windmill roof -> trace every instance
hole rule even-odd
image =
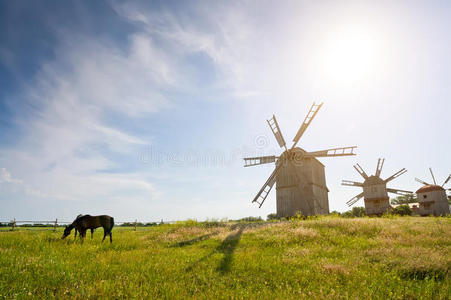
[[[440,186],[436,185],[425,185],[416,191],[416,193],[421,193],[435,191],[445,191],[445,189]]]
[[[310,159],[321,165],[323,167],[325,167],[324,164],[323,164],[315,157],[308,157],[308,159]],[[303,149],[299,147],[296,147],[293,149],[295,153],[296,152],[306,153],[307,152]],[[285,155],[286,155],[287,151],[285,151],[279,156],[281,157]]]
[[[383,184],[385,183],[381,178],[374,175],[370,176],[363,182],[364,186],[368,186],[375,185]]]

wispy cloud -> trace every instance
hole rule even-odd
[[[151,38],[137,33],[129,37],[127,47],[118,47],[111,43],[105,43],[86,37],[81,37],[77,44],[64,37],[56,47],[56,57],[44,63],[34,79],[15,100],[22,104],[16,106],[16,120],[24,134],[11,147],[3,147],[0,151],[2,163],[22,176],[22,180],[14,179],[6,169],[2,169],[2,182],[23,186],[27,195],[53,198],[79,200],[115,198],[124,191],[128,191],[131,197],[141,197],[147,200],[151,199],[158,194],[154,186],[143,178],[135,174],[136,170],[127,168],[128,160],[135,160],[138,147],[150,143],[152,137],[138,135],[125,125],[128,118],[150,118],[153,113],[171,106],[171,101],[165,94],[165,90],[177,83],[176,68],[161,48],[155,46]],[[111,168],[121,168],[125,166],[129,173],[101,174]],[[112,116],[121,121],[122,125],[116,125]],[[39,186],[39,191],[31,186]],[[74,37],[69,32],[66,36]]]
[[[239,1],[180,4],[130,1],[112,1],[113,17],[104,25],[102,16],[81,16],[85,25],[93,17],[110,30],[100,34],[94,26],[55,26],[58,22],[45,23],[53,32],[49,55],[35,55],[38,70],[31,79],[22,75],[17,94],[8,95],[14,128],[0,147],[0,167],[6,169],[2,175],[2,185],[16,186],[15,193],[28,193],[24,201],[34,202],[30,191],[40,191],[39,204],[51,198],[55,207],[75,209],[113,205],[119,213],[131,212],[132,204],[124,210],[124,203],[137,203],[137,212],[155,208],[156,214],[174,213],[180,215],[188,214],[185,201],[192,204],[190,217],[201,211],[210,216],[212,210],[233,212],[229,200],[242,207],[241,201],[246,201],[247,214],[257,213],[248,202],[265,178],[268,169],[244,170],[236,164],[226,170],[215,172],[198,166],[204,164],[204,153],[234,153],[233,149],[254,141],[252,137],[263,133],[272,138],[264,120],[275,112],[279,118],[286,138],[293,136],[312,101],[324,99],[327,104],[301,144],[312,150],[355,143],[370,150],[366,156],[380,155],[373,139],[382,132],[389,132],[383,151],[395,153],[400,138],[407,146],[419,131],[429,138],[439,138],[440,132],[433,128],[446,128],[428,121],[408,136],[405,129],[417,126],[425,111],[432,113],[431,101],[441,108],[432,120],[445,120],[448,70],[447,61],[442,59],[449,48],[449,41],[443,44],[437,36],[443,26],[427,24],[422,30],[433,32],[435,39],[409,26],[400,26],[399,19],[407,20],[402,6],[355,5],[355,10],[341,4],[298,1],[280,3]],[[337,30],[355,28],[370,33],[374,33],[383,57],[365,77],[357,76],[362,84],[343,84],[324,73],[329,67],[325,55],[330,52],[329,42]],[[327,177],[332,199],[339,188],[336,184],[347,169],[339,159],[327,162]],[[151,166],[138,161],[140,153],[152,146],[170,163]],[[24,72],[14,64],[22,58],[3,44],[0,49],[0,62],[15,72]],[[420,156],[420,148],[414,147],[410,157]],[[420,88],[427,78],[428,88]],[[212,206],[203,207],[205,198]],[[449,18],[443,18],[443,24],[449,24]],[[393,126],[393,119],[402,125]],[[399,161],[408,156],[399,154]],[[245,212],[235,208],[235,214]],[[339,78],[342,70],[335,70]],[[439,151],[447,147],[433,147]]]

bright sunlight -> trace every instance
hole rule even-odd
[[[324,42],[318,58],[320,68],[318,70],[323,78],[334,83],[341,84],[351,84],[370,79],[384,63],[385,59],[383,53],[383,44],[381,39],[376,34],[363,30],[349,29],[336,32],[327,37]]]

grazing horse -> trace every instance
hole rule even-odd
[[[83,215],[85,216],[77,217],[73,222],[73,223],[68,226],[66,226],[63,234],[62,239],[66,238],[74,227],[80,233],[80,237],[82,244],[86,233],[86,229],[94,229],[99,227],[103,227],[104,231],[104,235],[102,243],[107,235],[111,236],[110,237],[110,241],[112,244],[112,235],[111,231],[114,225],[114,218],[106,215],[97,216]]]
[[[91,233],[91,239],[93,239],[93,234],[95,230],[96,229],[92,228],[90,229]],[[76,239],[78,231],[75,227],[75,235],[74,239]],[[80,214],[75,218],[77,219],[83,216],[84,215]],[[88,214],[87,216],[89,216]]]

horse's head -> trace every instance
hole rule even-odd
[[[69,234],[70,236],[71,231],[73,227],[72,225],[68,226],[65,226],[65,228],[63,234],[62,239],[65,239]]]

